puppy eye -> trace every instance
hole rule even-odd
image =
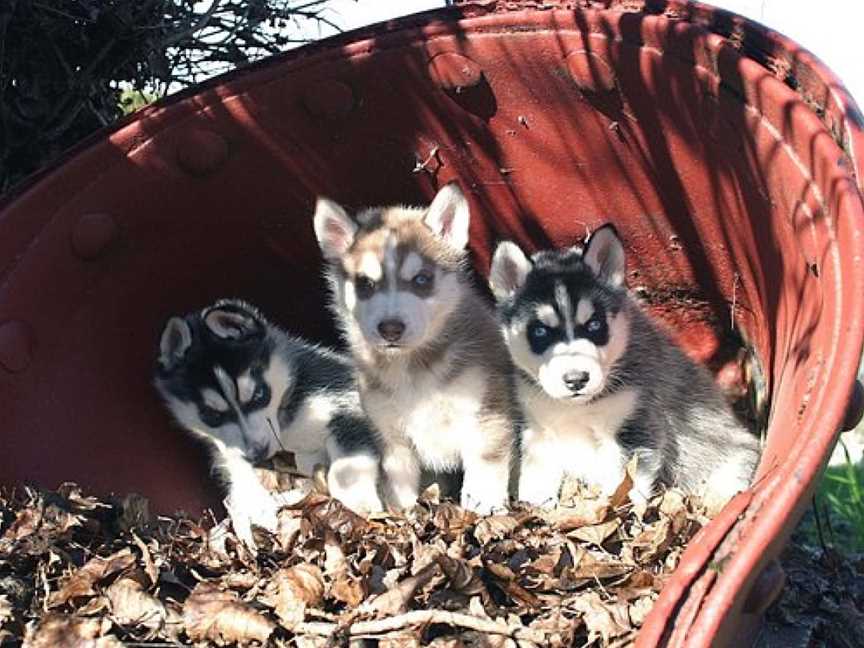
[[[375,282],[366,276],[358,276],[355,281],[356,290],[359,296],[364,297],[371,296],[375,289]]]
[[[204,423],[210,426],[216,427],[224,423],[227,417],[227,412],[221,412],[207,405],[201,405],[200,410],[201,418]]]
[[[599,331],[603,328],[603,324],[599,319],[593,318],[589,320],[586,326],[588,332],[594,333]]]
[[[425,289],[431,287],[434,277],[430,272],[426,271],[421,271],[413,277],[412,284],[417,288],[421,289]]]
[[[545,339],[550,333],[550,328],[540,323],[535,323],[529,326],[528,332],[529,336],[534,339],[537,340]]]
[[[263,404],[269,397],[269,390],[264,383],[260,383],[256,388],[252,396],[251,401],[254,404]]]

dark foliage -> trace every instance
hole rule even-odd
[[[123,114],[121,99],[122,87],[131,87],[157,95],[189,85],[303,41],[298,34],[316,31],[302,28],[331,23],[323,12],[327,0],[3,0],[0,4],[0,193],[102,126],[110,124]]]

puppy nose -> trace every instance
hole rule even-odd
[[[260,445],[254,444],[247,447],[246,454],[248,460],[254,464],[260,463],[269,458],[268,453],[268,448],[266,444]]]
[[[573,371],[565,374],[564,373],[563,380],[568,389],[575,393],[582,389],[589,380],[589,373],[582,371]]]
[[[387,319],[380,322],[378,326],[378,330],[383,339],[387,340],[389,342],[395,342],[401,338],[406,328],[405,323],[398,319]]]

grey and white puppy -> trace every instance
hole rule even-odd
[[[274,530],[278,504],[256,477],[252,465],[265,461],[283,449],[294,453],[299,471],[309,475],[316,464],[328,466],[328,484],[331,494],[357,513],[383,510],[377,490],[379,458],[370,424],[362,410],[350,359],[292,336],[267,321],[257,309],[241,300],[221,300],[201,311],[170,319],[163,330],[154,384],[177,421],[196,436],[207,441],[214,451],[214,470],[226,481],[235,529],[244,540],[251,539],[251,524]]]
[[[470,205],[457,185],[451,183],[442,188],[428,207],[390,207],[366,209],[353,220],[341,206],[325,198],[318,199],[314,219],[315,232],[327,264],[327,275],[332,292],[332,307],[348,342],[357,368],[362,403],[380,437],[383,470],[389,487],[390,504],[403,509],[415,505],[422,468],[443,473],[463,469],[462,506],[483,513],[506,506],[514,443],[512,367],[492,310],[472,285],[466,270],[466,249],[469,238]]]
[[[517,389],[526,424],[523,434],[519,499],[538,505],[555,504],[563,476],[570,474],[610,494],[621,481],[626,465],[634,455],[639,459],[631,500],[645,500],[657,484],[674,485],[719,503],[748,487],[760,456],[758,439],[740,424],[707,370],[689,359],[643,312],[625,288],[625,251],[614,227],[608,224],[594,232],[585,247],[539,252],[529,259],[513,242],[503,242],[495,249],[489,281],[498,302],[500,323],[517,368]]]

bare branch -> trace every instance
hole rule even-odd
[[[421,627],[431,624],[443,624],[511,638],[517,641],[526,641],[546,646],[548,638],[544,632],[519,625],[510,625],[462,613],[456,613],[438,609],[412,611],[402,614],[371,621],[356,622],[346,627],[341,627],[336,623],[313,622],[304,622],[297,625],[293,631],[298,635],[334,636],[340,634],[347,634],[351,636],[377,636],[408,628]]]

